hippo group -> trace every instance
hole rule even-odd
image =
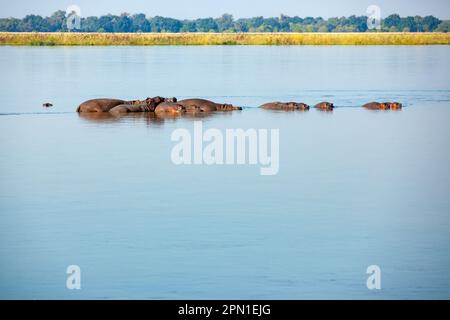
[[[206,113],[217,111],[227,111],[242,110],[242,107],[237,107],[230,104],[223,104],[204,99],[186,99],[178,101],[176,97],[168,98],[157,96],[147,98],[144,100],[133,100],[129,101],[125,100],[104,98],[88,100],[79,105],[77,109],[78,113],[103,113],[120,114],[140,112],[151,112],[157,114],[177,115],[185,113],[190,114]],[[300,102],[270,102],[262,105],[258,108],[269,110],[296,111],[306,111],[310,109],[308,104]],[[400,110],[403,104],[396,102],[371,102],[363,105],[364,108],[372,110]],[[313,107],[321,111],[332,111],[334,108],[334,104],[330,102],[320,102]]]
[[[236,107],[230,104],[222,104],[203,99],[187,99],[179,101],[175,98],[165,98],[158,96],[150,98],[143,100],[133,100],[129,101],[117,99],[109,99],[105,98],[88,100],[79,105],[77,112],[81,113],[108,112],[114,114],[130,113],[135,112],[149,112],[175,114],[184,113],[209,112],[216,111],[225,111],[242,110],[242,107]]]

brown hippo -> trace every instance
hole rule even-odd
[[[319,110],[326,111],[331,111],[335,108],[334,107],[333,103],[327,102],[321,102],[317,104],[313,107]]]
[[[155,113],[162,113],[177,114],[181,113],[186,112],[186,108],[182,105],[178,103],[174,102],[165,102],[160,104],[154,109]]]
[[[141,112],[153,112],[154,108],[144,103],[140,103],[142,104],[122,104],[117,106],[113,108],[108,112],[112,113],[122,113]]]
[[[202,112],[221,111],[243,110],[242,109],[241,107],[234,107],[233,105],[229,104],[219,104],[208,100],[202,99],[186,99],[184,100],[178,101],[178,104],[182,105],[186,110],[188,112],[194,112],[198,111]]]
[[[386,110],[390,109],[390,104],[388,103],[383,103],[373,102],[369,102],[371,103],[364,104],[363,107],[367,109],[374,110]]]
[[[272,103],[267,103],[260,106],[260,108],[268,110],[283,110],[287,111],[296,110],[308,110],[310,109],[309,105],[308,105],[304,103],[288,102],[284,103],[282,102],[270,102]]]
[[[104,98],[100,99],[94,99],[86,101],[79,105],[79,106],[76,111],[79,112],[107,112],[109,111],[116,106],[127,103],[125,102],[127,101],[116,99],[109,99]]]

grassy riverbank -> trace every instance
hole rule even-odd
[[[450,33],[331,33],[205,33],[39,33],[35,32],[25,33],[18,33],[0,32],[0,45],[25,45],[40,46],[63,45],[84,45],[88,46],[103,45],[427,45],[450,44]]]

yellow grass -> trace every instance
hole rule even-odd
[[[83,45],[87,46],[102,45],[440,45],[450,45],[450,33],[40,33],[36,32],[24,33],[16,33],[0,32],[0,45],[35,45],[39,46],[62,45]]]

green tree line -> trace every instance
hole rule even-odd
[[[319,17],[307,17],[303,18],[296,16],[292,17],[284,15],[277,17],[259,17],[235,19],[229,14],[224,14],[218,18],[201,18],[193,20],[182,20],[159,16],[149,17],[141,13],[132,15],[125,13],[119,15],[106,15],[98,17],[92,16],[80,18],[80,28],[72,31],[79,32],[169,32],[173,33],[184,32],[361,32],[374,31],[368,29],[366,16],[339,17],[326,19]],[[11,18],[0,18],[0,31],[5,32],[62,32],[69,31],[67,27],[67,16],[65,11],[60,10],[47,17],[36,15],[27,15],[23,19]],[[450,28],[450,21],[443,21],[433,16],[415,16],[401,17],[394,13],[382,20],[380,31],[389,32],[448,32]]]

